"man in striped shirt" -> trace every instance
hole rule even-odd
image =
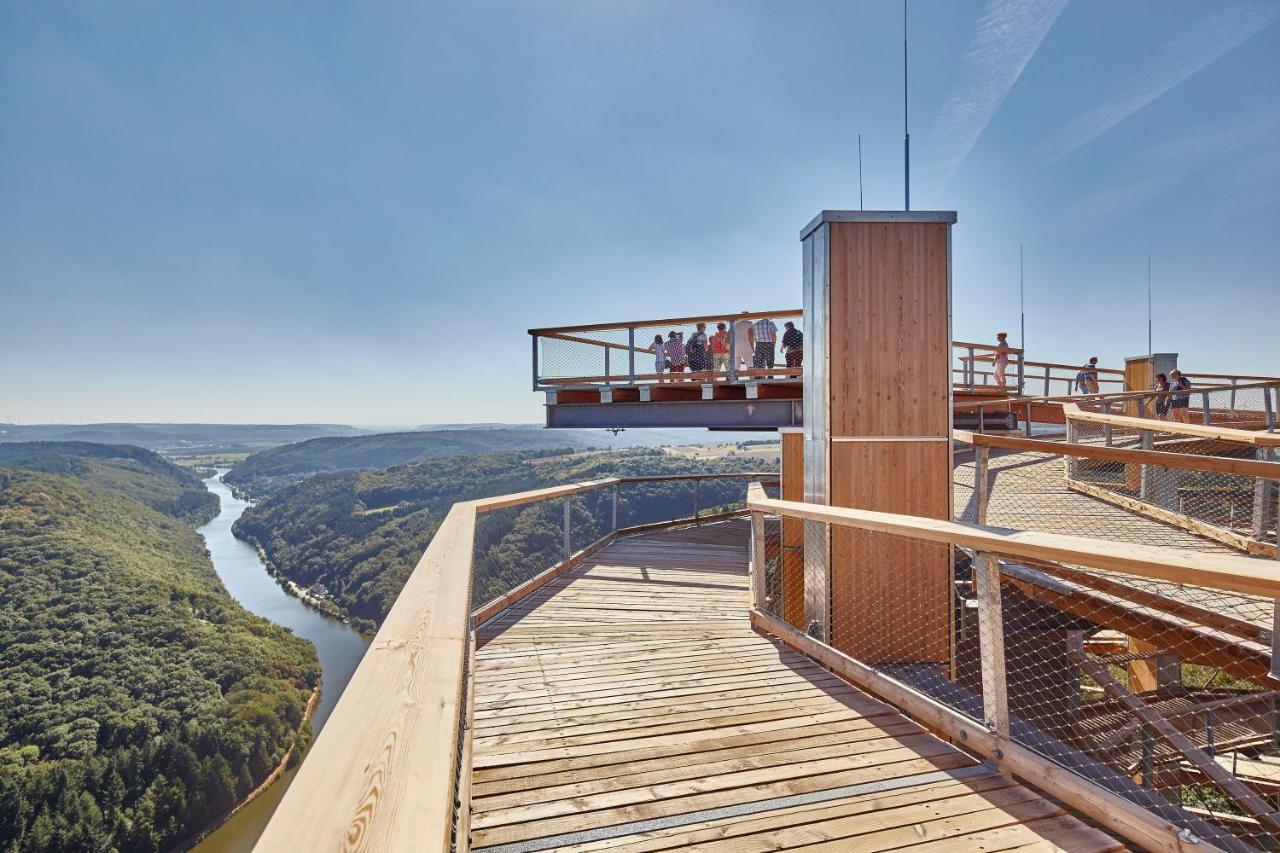
[[[751,328],[754,350],[753,367],[760,368],[767,367],[771,369],[775,366],[775,358],[777,327],[771,320],[766,317],[757,320]]]

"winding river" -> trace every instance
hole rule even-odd
[[[235,538],[230,527],[251,504],[236,497],[220,478],[227,470],[218,468],[217,476],[205,480],[205,485],[221,500],[220,514],[197,532],[204,536],[215,568],[231,595],[249,610],[291,630],[316,645],[322,670],[323,689],[312,719],[314,733],[318,734],[368,647],[369,640],[341,622],[323,615],[284,591],[268,573],[255,548]],[[251,850],[294,776],[296,770],[287,773],[193,849],[199,853],[234,853]]]

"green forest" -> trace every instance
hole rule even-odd
[[[330,601],[364,631],[381,623],[453,502],[605,477],[760,470],[759,459],[725,457],[714,461],[679,458],[654,449],[553,457],[531,453],[503,453],[456,456],[373,471],[349,471],[317,476],[286,488],[246,511],[233,528],[237,536],[258,544],[275,570],[306,588],[319,584]],[[563,502],[557,501],[484,515],[478,526],[473,599],[478,603],[494,597],[557,561],[563,553]],[[619,525],[625,526],[691,515],[694,488],[686,482],[626,485],[619,493]],[[604,535],[612,522],[612,491],[607,490],[574,498],[571,526],[575,550]],[[701,503],[704,508],[743,500],[745,479],[705,483]]]
[[[164,850],[173,848],[220,817],[267,776],[308,729],[302,720],[321,671],[311,644],[244,610],[226,593],[193,526],[216,513],[217,503],[193,475],[140,448],[28,444],[1,447],[0,468],[0,849],[8,851]]]
[[[23,443],[0,444],[0,466],[65,475],[97,489],[135,500],[157,511],[198,527],[218,514],[218,499],[206,489],[199,476],[192,470],[172,463],[153,452],[136,446],[100,444],[80,441],[66,442],[39,441]]]

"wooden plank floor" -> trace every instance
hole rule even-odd
[[[747,615],[747,524],[736,521],[620,539],[480,630],[476,655],[471,840],[476,850],[890,850],[1118,849],[1117,843],[1027,788],[1012,783],[797,653],[751,630]]]

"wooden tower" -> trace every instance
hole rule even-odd
[[[952,519],[950,265],[950,226],[957,220],[954,212],[823,211],[802,231],[805,323],[804,408],[804,498],[809,502],[946,519]],[[870,532],[836,528],[826,535],[822,525],[806,522],[804,557],[806,628],[836,647],[866,662],[946,662],[950,660],[952,559],[948,547]]]

